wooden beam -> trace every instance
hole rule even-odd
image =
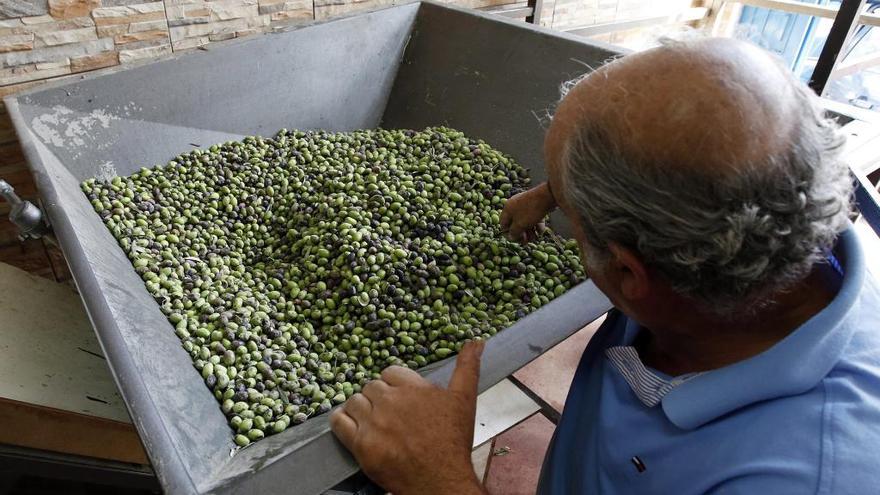
[[[791,13],[802,14],[824,18],[835,19],[838,10],[837,7],[833,7],[810,4],[793,0],[740,0],[738,3],[755,7],[766,8]]]
[[[880,14],[874,13],[868,14],[861,14],[859,17],[858,22],[865,25],[876,26],[880,27]]]
[[[709,9],[705,7],[693,7],[673,15],[650,17],[596,24],[568,29],[564,31],[573,34],[588,37],[620,31],[673,23],[698,21],[704,18],[708,15]]]
[[[823,98],[819,101],[825,110],[842,115],[853,120],[859,120],[867,122],[876,126],[880,126],[880,113],[854,106],[848,103],[839,102],[828,98]]]
[[[723,0],[704,0],[701,6],[706,7],[708,10],[707,16],[701,22],[703,28],[708,27],[713,28],[727,1]]]
[[[831,75],[831,79],[835,79],[854,74],[862,70],[879,65],[880,65],[880,52],[865,55],[861,57],[841,63],[834,71]]]
[[[525,3],[516,3],[497,7],[487,8],[482,10],[488,13],[502,16],[517,19],[523,19],[532,16],[534,12],[534,8]]]
[[[735,37],[736,31],[744,6],[743,3],[722,1],[718,13],[714,16],[714,21],[711,25],[711,35],[715,37],[720,37],[731,38]]]
[[[0,443],[37,449],[137,464],[150,464],[133,425],[107,419],[0,398],[0,421],[7,425],[16,426],[0,429]]]

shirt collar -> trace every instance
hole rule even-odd
[[[761,401],[802,393],[816,386],[831,370],[839,360],[857,325],[854,316],[858,309],[858,297],[864,281],[866,270],[860,243],[852,226],[840,236],[836,250],[838,259],[845,271],[840,289],[830,304],[773,347],[753,357],[728,366],[699,375],[671,389],[660,401],[665,414],[672,423],[683,429],[693,429],[744,406]],[[625,337],[631,342],[629,334]]]

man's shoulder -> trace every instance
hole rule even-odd
[[[860,493],[868,486],[878,486],[880,482],[880,471],[876,468],[880,457],[876,452],[875,446],[880,444],[880,279],[868,273],[859,296],[858,305],[847,323],[855,327],[851,339],[842,353],[838,362],[810,394],[816,405],[821,405],[820,415],[815,423],[819,433],[821,458],[820,483],[816,493]],[[797,401],[796,397],[781,400],[781,405],[792,405]],[[792,414],[797,413],[797,409],[792,409]]]
[[[827,379],[832,385],[841,387],[854,386],[868,389],[871,398],[876,398],[880,391],[880,279],[867,271],[864,284],[858,298],[855,309],[851,315],[847,324],[853,327],[851,339],[842,353],[840,359],[829,374]],[[880,412],[880,405],[875,404]]]
[[[863,493],[866,486],[880,486],[880,471],[876,467],[880,456],[875,449],[880,443],[880,369],[876,366],[856,371],[851,362],[834,368],[815,388],[803,393],[757,403],[701,427],[697,437],[719,441],[728,453],[716,469],[730,474],[721,485],[730,493],[789,492],[796,486],[797,492],[822,494]]]
[[[825,494],[848,493],[864,493],[867,487],[880,486],[880,471],[876,467],[880,457],[875,446],[880,445],[880,279],[868,271],[851,311],[841,314],[842,319],[829,319],[816,328],[815,349],[824,349],[824,343],[833,339],[834,333],[851,336],[839,353],[829,350],[835,362],[813,387],[799,392],[781,394],[769,400],[757,401],[701,427],[708,436],[723,437],[726,445],[741,458],[737,460],[728,459],[731,463],[756,468],[749,476],[732,476],[726,486],[732,493],[747,492],[770,487],[815,486],[808,491]],[[773,365],[795,370],[779,374],[799,375],[798,369],[814,366],[827,358],[813,359],[819,355],[813,353],[791,354],[786,361],[774,361]],[[766,373],[763,379],[772,384],[774,376]],[[745,431],[746,435],[730,434]]]
[[[835,488],[828,493],[856,492],[860,486],[878,486],[880,482],[880,470],[876,469],[880,457],[875,446],[880,445],[880,279],[868,273],[858,301],[859,306],[850,324],[856,326],[853,336],[840,360],[822,383],[826,397],[825,402],[825,429],[822,434],[826,449],[833,453],[829,461],[829,468],[835,471],[833,478]]]

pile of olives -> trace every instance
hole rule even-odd
[[[527,246],[507,240],[499,228],[499,215],[506,199],[529,186],[526,171],[507,156],[450,128],[438,127],[421,130],[370,130],[341,133],[281,130],[274,138],[251,137],[181,154],[167,164],[108,181],[86,180],[81,187],[173,326],[184,347],[234,429],[236,444],[243,446],[325,412],[344,401],[390,364],[418,368],[453,355],[469,339],[486,339],[565,292],[584,278],[575,243],[546,232]]]

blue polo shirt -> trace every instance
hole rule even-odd
[[[587,346],[572,384],[561,420],[546,456],[538,494],[680,494],[703,493],[735,494],[880,493],[880,285],[867,271],[856,233],[851,228],[841,235],[834,252],[843,273],[841,289],[830,304],[792,333],[762,354],[716,370],[674,379],[644,367],[629,347],[640,330],[639,325],[614,310]]]

